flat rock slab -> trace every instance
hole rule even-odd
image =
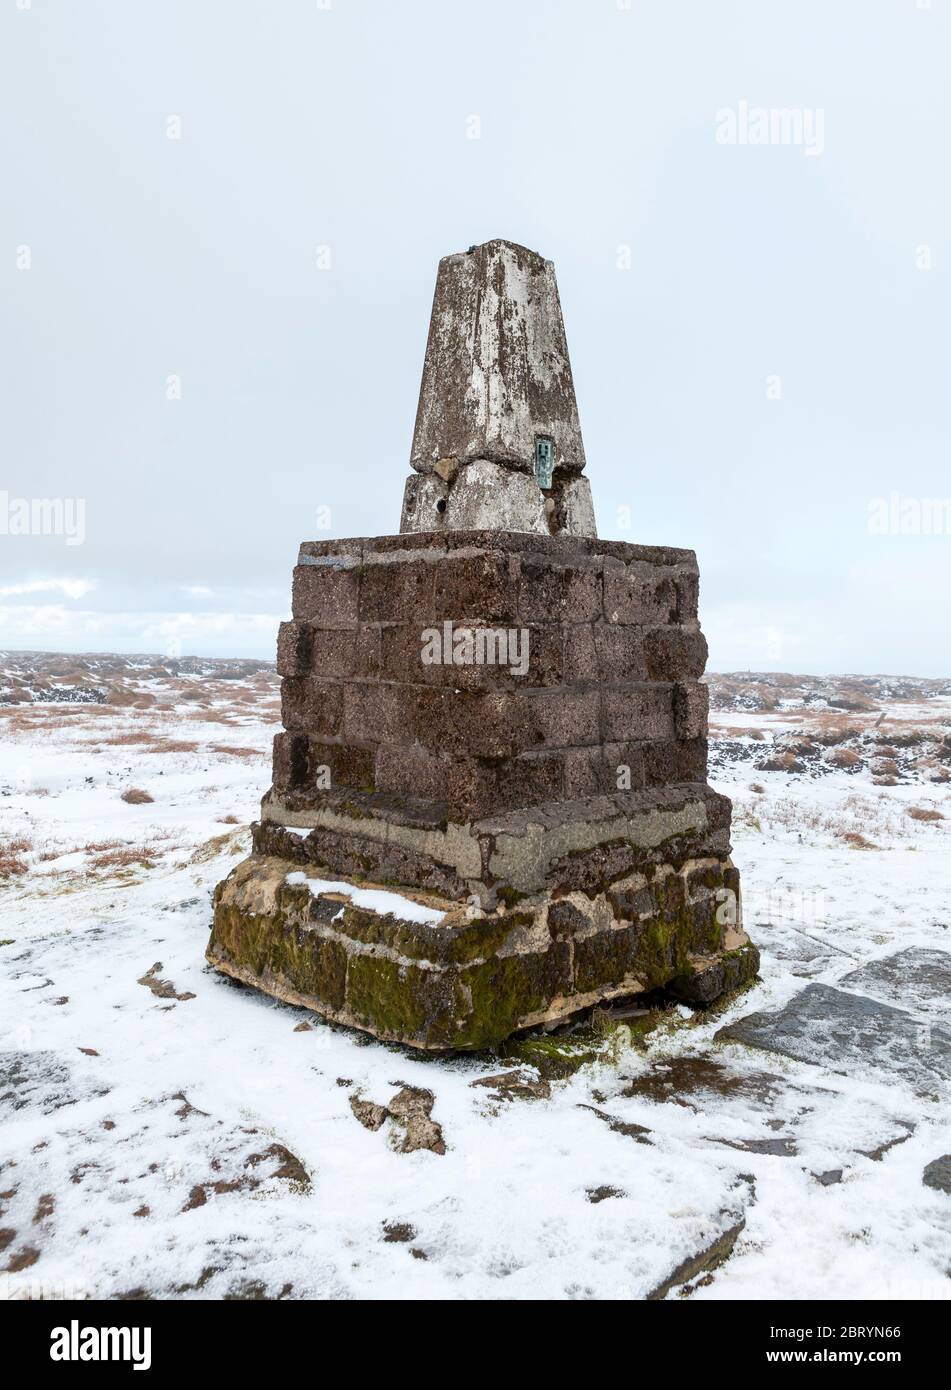
[[[39,1051],[35,1052],[20,1051],[0,1053],[0,1114],[8,1114],[25,1109],[34,1109],[45,1116],[64,1106],[75,1104],[79,1097],[72,1085],[69,1069],[53,1052]]]
[[[936,1190],[951,1194],[951,1153],[934,1160],[925,1167],[922,1180],[925,1185]]]
[[[776,1013],[754,1013],[718,1031],[716,1039],[740,1042],[809,1063],[825,1066],[836,1072],[884,1081],[897,1076],[918,1090],[944,1089],[951,1080],[951,1031],[880,1002],[821,984],[811,984]]]
[[[951,1002],[951,952],[913,947],[871,962],[843,977],[839,982],[841,988],[853,989],[913,1011],[933,1014],[946,1013]]]
[[[773,959],[789,966],[792,974],[807,978],[817,976],[835,962],[835,953],[821,942],[789,924],[780,920],[773,922],[756,922],[749,932],[760,946],[765,961],[769,962]]]

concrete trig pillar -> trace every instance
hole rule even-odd
[[[442,259],[438,270],[411,454],[413,473],[406,483],[400,532],[479,529],[593,537],[597,535],[589,484],[583,473],[585,457],[554,266],[538,254],[507,240],[494,240]]]

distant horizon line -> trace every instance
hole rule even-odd
[[[200,660],[212,662],[246,661],[272,668],[276,668],[276,655],[272,658],[256,656],[224,655],[217,656],[198,652],[184,653],[176,655],[151,651],[126,651],[115,649],[70,649],[29,647],[25,648],[0,646],[0,658],[10,655],[35,656],[115,657],[148,659],[161,662]],[[924,675],[907,672],[871,671],[795,671],[779,667],[735,667],[731,669],[706,670],[701,678],[715,676],[753,676],[832,677],[840,679],[905,679],[934,682],[951,681],[951,675]]]

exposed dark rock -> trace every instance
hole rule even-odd
[[[162,961],[157,961],[137,982],[151,990],[153,994],[162,999],[171,999],[181,1002],[195,998],[194,992],[185,992],[179,993],[171,981],[161,978],[158,973],[162,970]]]
[[[392,1146],[397,1152],[408,1153],[423,1149],[442,1155],[446,1152],[441,1126],[430,1116],[436,1098],[431,1091],[410,1086],[402,1086],[386,1105],[379,1105],[354,1096],[350,1098],[351,1108],[355,1116],[365,1128],[376,1131],[389,1119],[395,1124]]]
[[[364,1127],[372,1131],[379,1130],[385,1122],[388,1116],[387,1107],[356,1097],[350,1097],[350,1104],[353,1114]]]
[[[925,1185],[935,1190],[951,1194],[951,1153],[931,1161],[924,1170],[922,1180]]]
[[[486,1088],[492,1092],[497,1099],[509,1100],[514,1099],[549,1099],[551,1091],[548,1081],[534,1076],[528,1072],[515,1069],[510,1071],[476,1079],[470,1083],[472,1087]]]
[[[646,1301],[661,1301],[675,1288],[686,1283],[699,1275],[711,1272],[724,1263],[732,1253],[736,1242],[745,1227],[745,1218],[741,1218],[715,1238],[711,1243],[679,1264],[665,1280],[646,1295]]]
[[[383,1222],[383,1238],[385,1243],[408,1243],[414,1240],[417,1233],[415,1227],[408,1223],[398,1222]]]
[[[633,1139],[640,1144],[651,1144],[650,1129],[639,1124],[624,1121],[597,1107],[581,1103],[580,1108],[588,1110],[608,1125],[612,1131]]]

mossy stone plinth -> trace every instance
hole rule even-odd
[[[705,1003],[754,975],[759,958],[742,933],[733,932],[734,950],[721,949],[719,925],[711,930],[711,906],[730,866],[693,860],[658,874],[653,893],[639,899],[646,912],[634,923],[615,918],[612,900],[631,898],[629,891],[553,899],[550,894],[522,895],[493,914],[476,916],[456,903],[416,892],[412,897],[443,914],[438,922],[418,922],[405,917],[375,912],[335,891],[313,892],[307,883],[288,883],[297,868],[295,861],[256,854],[238,865],[216,891],[214,924],[206,956],[217,969],[280,998],[387,1040],[431,1050],[482,1049],[528,1028],[560,1022],[600,1002],[667,986],[690,1002]],[[689,878],[695,897],[685,891]]]

